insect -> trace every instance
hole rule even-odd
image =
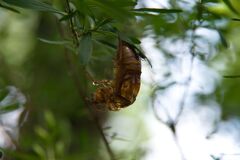
[[[139,56],[136,52],[136,48],[124,41],[119,39],[118,47],[117,50],[117,54],[114,66],[114,74],[115,76],[113,80],[103,80],[99,82],[100,87],[96,90],[93,96],[93,104],[98,105],[105,105],[109,110],[114,111],[120,110],[120,109],[128,106],[132,104],[135,100],[140,88],[141,65],[140,57]]]

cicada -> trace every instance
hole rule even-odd
[[[139,56],[136,52],[135,48],[127,42],[119,39],[116,58],[114,66],[114,79],[112,80],[102,80],[99,84],[101,86],[97,89],[93,95],[93,104],[95,105],[99,105],[106,106],[109,110],[114,111],[120,110],[122,108],[126,107],[130,105],[135,101],[139,91],[141,82],[140,78],[141,74],[141,61]]]

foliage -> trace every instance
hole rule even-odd
[[[12,63],[10,59],[15,56],[8,55],[9,48],[0,46],[0,67],[0,102],[8,93],[4,86],[14,85],[21,89],[27,97],[26,109],[30,112],[28,120],[22,128],[19,143],[15,151],[6,151],[7,156],[17,159],[47,159],[51,160],[58,159],[107,159],[107,154],[103,145],[98,142],[101,138],[92,116],[87,107],[84,98],[89,97],[96,88],[92,84],[92,80],[107,79],[112,79],[113,71],[112,59],[115,57],[117,41],[119,37],[132,45],[140,55],[142,52],[140,39],[150,35],[156,42],[156,47],[163,52],[167,62],[173,61],[178,55],[171,51],[171,44],[179,40],[183,40],[193,43],[189,50],[193,56],[198,58],[220,70],[217,66],[231,57],[231,46],[236,46],[234,51],[237,62],[239,58],[239,31],[235,28],[239,28],[239,3],[228,0],[220,1],[216,0],[212,1],[204,0],[198,2],[189,8],[181,6],[182,1],[170,0],[169,8],[148,8],[138,1],[139,8],[135,8],[138,2],[131,0],[73,0],[69,1],[55,0],[50,1],[30,0],[0,0],[0,14],[6,14],[6,19],[0,27],[0,43],[14,47],[13,41],[19,37],[14,34],[14,30],[25,31],[27,27],[18,28],[21,19],[29,19],[27,35],[22,35],[22,42],[28,34],[31,43],[25,43],[29,49],[19,48],[19,53],[23,52],[23,60]],[[224,77],[214,93],[207,95],[198,95],[199,99],[203,101],[208,98],[216,98],[222,104],[224,118],[234,115],[239,116],[240,111],[239,107],[240,101],[238,96],[239,86],[239,62],[233,63],[229,59],[229,65],[227,70],[221,72]],[[199,28],[205,28],[216,31],[219,36],[219,40],[214,46],[217,50],[218,54],[213,55],[205,50],[198,49],[197,40],[204,40],[204,38],[194,33]],[[0,115],[19,109],[20,105],[13,103],[0,108]],[[171,82],[167,84],[154,86],[153,95],[166,89],[177,82]],[[106,113],[96,113],[102,123],[107,117]],[[166,81],[172,78],[171,72],[164,77]],[[82,99],[78,94],[79,90],[84,91]],[[166,39],[170,41],[169,45],[162,45]],[[16,21],[10,17],[15,17],[20,20]],[[146,55],[141,56],[146,59]]]

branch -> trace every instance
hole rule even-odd
[[[109,156],[111,160],[115,160],[113,152],[109,144],[101,126],[99,119],[91,107],[91,106],[86,99],[83,91],[81,87],[80,81],[77,70],[73,62],[72,63],[72,58],[70,57],[72,54],[68,52],[68,51],[65,47],[65,57],[73,79],[77,89],[79,95],[84,104],[87,108],[89,113],[93,120],[95,125],[101,136],[108,152]]]
[[[80,81],[77,68],[74,63],[73,61],[73,57],[71,56],[74,54],[69,53],[68,49],[65,46],[64,49],[65,53],[65,58],[70,72],[76,87],[78,92],[79,96],[83,102],[85,107],[88,109],[89,114],[94,122],[95,125],[102,139],[107,150],[109,156],[111,160],[115,160],[115,158],[112,150],[108,142],[100,123],[100,121],[98,117],[94,112],[92,108],[91,104],[89,104],[84,93],[84,91],[81,87]],[[73,20],[71,18],[69,21],[72,34],[75,40],[76,47],[78,47],[79,43],[79,40],[77,32],[74,28]],[[68,14],[69,13],[71,13],[70,3],[69,0],[66,0],[66,5]],[[62,37],[65,37],[64,31],[61,25],[59,25],[59,30]]]
[[[178,140],[176,132],[176,123],[174,123],[174,122],[169,114],[168,110],[160,103],[162,102],[159,102],[160,106],[163,106],[161,107],[165,110],[164,111],[166,114],[169,120],[166,123],[158,114],[155,106],[152,101],[152,107],[154,114],[155,118],[160,122],[164,124],[169,127],[170,130],[172,131],[174,140],[177,147],[180,153],[181,157],[182,160],[186,160],[186,159],[183,152]]]

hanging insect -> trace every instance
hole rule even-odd
[[[114,111],[120,110],[120,109],[128,106],[132,104],[135,100],[140,88],[141,65],[140,56],[140,55],[136,53],[138,52],[137,48],[130,44],[124,41],[119,39],[118,47],[117,50],[117,54],[115,62],[114,71],[114,76],[115,74],[114,80],[103,80],[98,83],[101,85],[95,92],[93,96],[93,104],[95,105],[99,105],[106,106],[109,110]]]

